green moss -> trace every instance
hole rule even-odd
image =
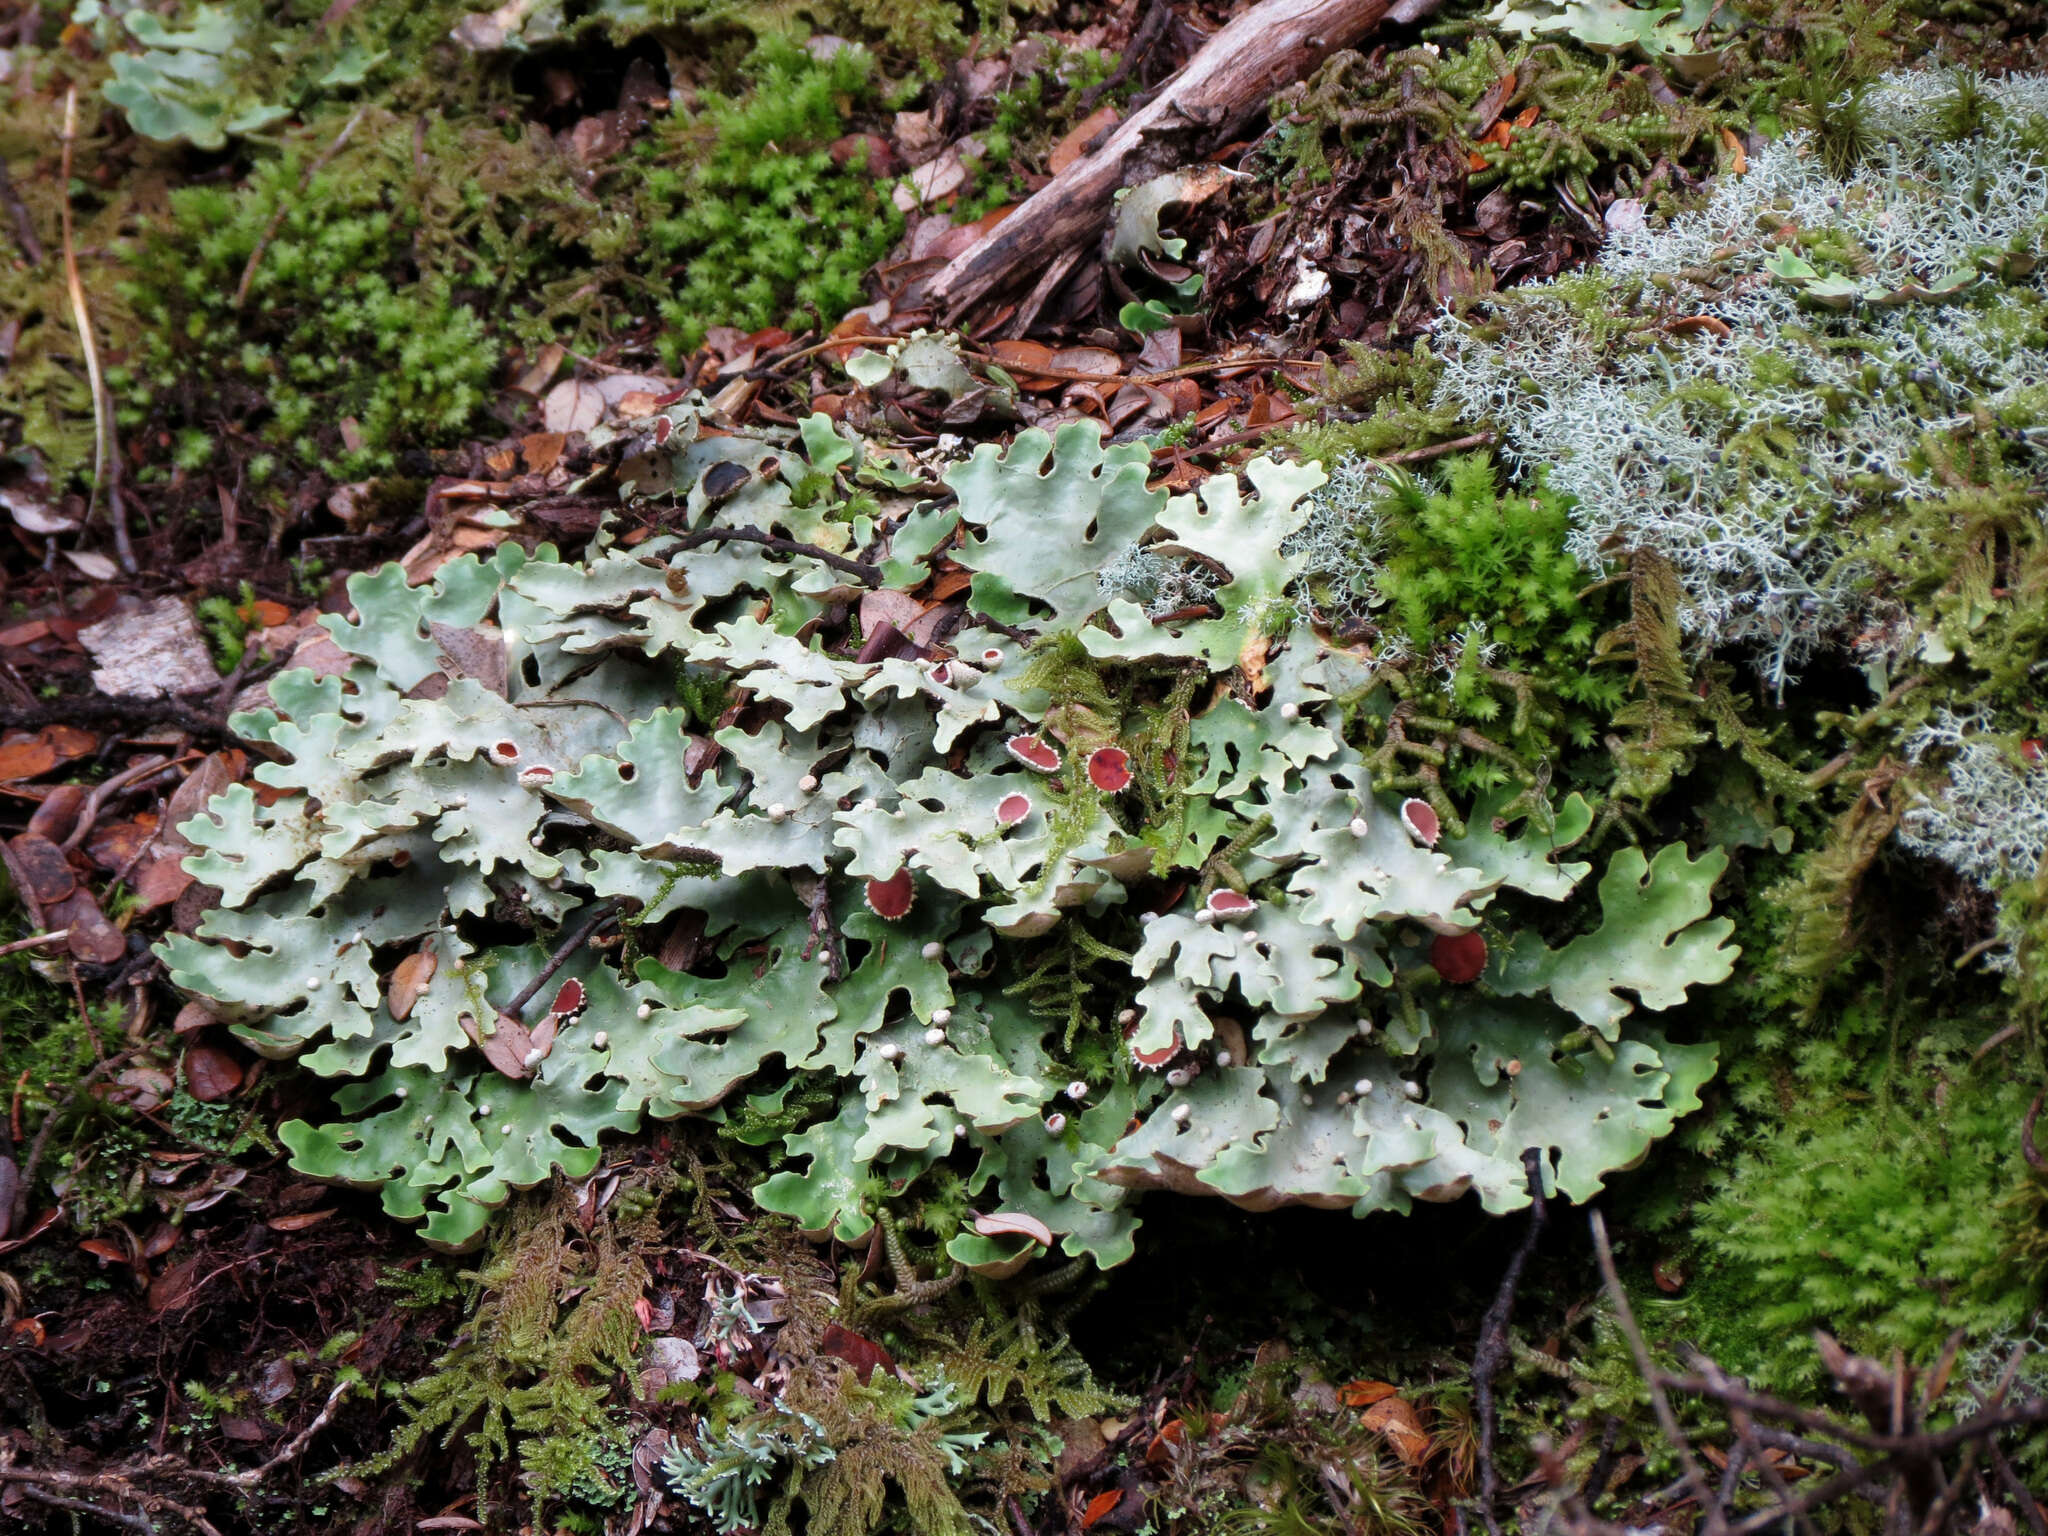
[[[1700,1309],[1703,1327],[1710,1312],[1741,1320],[1746,1348],[1716,1356],[1763,1387],[1809,1388],[1822,1376],[1808,1339],[1816,1326],[1834,1332],[1851,1347],[1882,1358],[1896,1348],[1922,1363],[1937,1358],[1949,1333],[1961,1327],[1973,1342],[2024,1329],[2040,1303],[2043,1265],[2039,1198],[2020,1156],[2015,1132],[2033,1089],[1994,1067],[1970,1068],[1967,1041],[1948,1024],[1870,1068],[1837,1037],[1803,1043],[1788,1074],[1743,1085],[1751,1096],[1768,1090],[1776,1101],[1698,1214],[1697,1231],[1718,1258],[1706,1282],[1724,1304]]]
[[[401,447],[456,442],[475,425],[496,371],[498,352],[473,304],[457,300],[450,270],[413,276],[423,217],[419,204],[407,197],[403,164],[373,153],[309,173],[310,151],[297,148],[255,167],[243,187],[194,186],[172,193],[167,218],[145,236],[126,295],[144,329],[131,364],[110,378],[127,402],[126,420],[218,431],[223,416],[291,463],[347,478],[390,467]],[[260,248],[242,305],[235,299]]]
[[[1490,455],[1450,457],[1426,476],[1364,470],[1338,478],[1326,496],[1355,520],[1315,538],[1325,578],[1322,603],[1369,636],[1388,686],[1404,702],[1403,729],[1412,740],[1434,736],[1432,765],[1459,795],[1510,782],[1529,787],[1567,754],[1593,746],[1625,699],[1625,677],[1592,665],[1597,642],[1617,615],[1613,589],[1594,582],[1565,544],[1570,530],[1569,503],[1536,479],[1525,494],[1502,490]],[[1380,752],[1394,752],[1390,733]]]
[[[828,146],[848,132],[853,110],[879,94],[872,56],[846,48],[821,61],[789,39],[769,38],[756,47],[742,70],[748,87],[738,94],[708,96],[698,117],[666,128],[669,152],[692,150],[696,158],[681,167],[658,165],[647,173],[647,196],[663,213],[648,229],[648,254],[657,267],[656,287],[671,290],[659,309],[670,330],[661,343],[670,362],[697,346],[712,325],[732,325],[749,331],[777,324],[793,330],[831,325],[862,299],[862,277],[901,232],[902,221],[861,151],[836,164]]]

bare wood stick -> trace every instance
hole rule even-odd
[[[882,578],[881,567],[830,552],[816,546],[768,534],[760,530],[750,528],[708,528],[678,535],[677,550],[687,551],[708,543],[737,542],[751,543],[776,552],[808,556],[855,577],[869,587],[877,586]]]
[[[1662,1374],[1655,1365],[1618,1276],[1603,1218],[1595,1209],[1590,1220],[1598,1264],[1611,1301],[1651,1397],[1654,1410],[1663,1433],[1676,1452],[1688,1486],[1701,1511],[1705,1530],[1712,1536],[1726,1530],[1726,1524],[1684,1430],[1676,1416],[1665,1393]]]
[[[552,977],[596,932],[605,923],[615,918],[622,904],[622,898],[612,897],[599,902],[573,932],[564,938],[532,981],[507,1004],[503,1012],[517,1019],[523,1009]]]
[[[1194,136],[1220,143],[1260,110],[1277,90],[1302,78],[1331,53],[1354,45],[1383,20],[1412,21],[1433,12],[1439,0],[1259,0],[1210,37],[1185,68],[1146,105],[1126,119],[1100,148],[1060,172],[977,244],[954,259],[933,281],[932,296],[954,319],[999,290],[1038,276],[1050,262],[1098,232],[1117,189],[1147,175],[1166,171],[1190,156],[1179,148],[1159,155],[1156,142],[1167,135]]]

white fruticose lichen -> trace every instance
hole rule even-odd
[[[1768,683],[1781,687],[1816,650],[1839,643],[1868,618],[1867,577],[1840,537],[1844,524],[1939,492],[1921,436],[2045,387],[2048,361],[2036,320],[2048,270],[2033,257],[2048,233],[2048,157],[2040,149],[2048,76],[1986,80],[1935,72],[1889,76],[1870,91],[1863,110],[1878,142],[1849,178],[1831,175],[1810,136],[1796,132],[1755,152],[1745,175],[1722,178],[1705,208],[1611,237],[1594,271],[1516,293],[1436,329],[1446,396],[1499,430],[1504,455],[1574,499],[1571,548],[1590,569],[1617,548],[1651,548],[1671,562],[1684,585],[1683,625],[1699,648],[1749,647]],[[1944,111],[1965,89],[1986,104],[1978,131],[1958,139],[1943,132]],[[1841,272],[1820,272],[1794,251],[1840,253]]]
[[[1991,723],[1984,715],[1960,716],[1944,709],[1907,740],[1908,758],[1916,765],[1936,756],[1946,756],[1947,783],[1932,795],[1921,794],[1902,818],[1897,837],[1905,849],[1947,865],[1984,888],[1993,890],[2034,877],[2048,858],[2048,763],[2027,762],[1989,732]]]

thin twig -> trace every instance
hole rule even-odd
[[[1467,449],[1488,446],[1496,441],[1496,434],[1490,431],[1482,431],[1453,440],[1383,456],[1374,461],[1383,465],[1396,465],[1430,460]]]
[[[75,85],[67,90],[61,139],[60,198],[62,257],[74,322],[80,340],[94,406],[95,450],[93,481],[85,516],[90,519],[93,500],[104,483],[109,492],[109,506],[118,564],[131,577],[139,571],[119,494],[118,443],[115,438],[112,404],[100,366],[90,314],[77,262],[70,194],[77,111],[77,90]]]
[[[60,846],[67,852],[76,849],[91,832],[107,802],[123,789],[152,776],[202,759],[206,754],[192,753],[180,759],[147,759],[119,772],[94,787],[77,816],[73,829]]]
[[[677,550],[686,551],[708,543],[739,542],[754,544],[776,552],[808,556],[855,577],[869,587],[879,586],[883,573],[879,566],[833,553],[817,546],[772,535],[751,527],[741,528],[707,528],[677,535]]]
[[[58,1121],[82,1092],[109,1069],[133,1054],[137,1048],[131,1048],[101,1060],[74,1082],[62,1100],[51,1107],[30,1146],[15,1195],[14,1226],[19,1227],[25,1217],[35,1177],[50,1137]],[[89,1016],[86,1024],[91,1029]]]
[[[6,203],[12,222],[16,242],[31,268],[41,266],[46,255],[35,230],[33,219],[7,171],[4,162],[0,162],[0,202]]]
[[[1724,1521],[1687,1437],[1665,1394],[1662,1377],[1655,1365],[1618,1276],[1602,1214],[1596,1210],[1589,1216],[1597,1260],[1609,1296],[1651,1397],[1659,1425],[1678,1456],[1688,1486],[1699,1507],[1709,1536],[1725,1529]]]
[[[281,193],[278,203],[249,256],[232,300],[232,308],[238,312],[244,306],[263,257],[289,212],[291,204],[287,196]],[[343,147],[370,109],[365,105],[355,112],[332,141],[310,164],[300,178],[297,193],[301,198],[307,193],[313,180]]]
[[[154,1536],[156,1527],[145,1514],[126,1511],[54,1493],[36,1484],[24,1482],[20,1484],[23,1494],[36,1502],[75,1514],[85,1514]]]
[[[1782,1505],[1790,1506],[1795,1497],[1779,1469],[1764,1452],[1754,1421],[1742,1408],[1730,1405],[1728,1409],[1730,1421],[1739,1438],[1739,1449],[1747,1451],[1763,1479]],[[1735,1490],[1734,1470],[1737,1458],[1730,1456],[1730,1478],[1725,1482],[1721,1501],[1728,1514],[1733,1515],[1732,1495]],[[1702,1371],[1712,1379],[1726,1383],[1729,1379],[1714,1362],[1700,1355],[1697,1360]],[[1803,1513],[1793,1517],[1805,1536],[1817,1536],[1810,1522]]]
[[[275,1455],[258,1467],[229,1476],[229,1481],[243,1487],[255,1487],[271,1472],[299,1456],[314,1437],[331,1421],[340,1401],[353,1382],[345,1377],[335,1384],[322,1408],[313,1420],[287,1442]]]
[[[578,926],[559,944],[535,978],[508,1003],[503,1011],[516,1019],[522,1010],[562,966],[592,937],[599,927],[616,916],[622,904],[622,898],[612,897],[599,902]]]
[[[69,937],[70,929],[64,928],[32,935],[0,946],[0,956],[10,955],[43,945],[59,943]]]
[[[1497,1415],[1493,1389],[1496,1375],[1510,1355],[1508,1328],[1521,1277],[1546,1222],[1547,1208],[1542,1183],[1542,1150],[1533,1146],[1523,1150],[1522,1159],[1531,1200],[1530,1216],[1521,1240],[1502,1277],[1497,1293],[1483,1320],[1472,1369],[1475,1402],[1480,1422],[1478,1453],[1480,1478],[1479,1510],[1490,1536],[1501,1536],[1496,1506],[1499,1492],[1495,1450]]]

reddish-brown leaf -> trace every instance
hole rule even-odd
[[[527,1059],[535,1047],[531,1034],[521,1020],[508,1013],[500,1012],[489,1035],[482,1032],[474,1016],[466,1012],[459,1016],[459,1023],[471,1040],[479,1046],[490,1065],[510,1079],[523,1080],[531,1074]]]
[[[129,885],[142,911],[152,911],[175,902],[193,883],[194,878],[183,870],[182,864],[189,851],[183,848],[168,850],[160,848],[145,858],[130,875]]]
[[[87,791],[78,784],[62,784],[50,789],[43,797],[32,814],[26,828],[29,833],[62,844],[73,829],[89,797]]]
[[[1028,390],[1043,392],[1056,391],[1060,386],[1060,380],[1045,377],[1043,371],[1052,366],[1053,350],[1044,344],[1027,340],[998,340],[989,348],[996,363],[1016,377],[1021,385]]]
[[[118,873],[133,864],[156,833],[160,819],[152,812],[144,812],[130,819],[101,825],[86,839],[85,848],[90,858],[101,869],[109,873]]]
[[[92,964],[109,965],[121,960],[127,952],[127,938],[118,927],[105,916],[91,892],[81,886],[63,901],[45,906],[45,918],[55,928],[69,929],[66,947],[74,957]]]
[[[18,737],[0,745],[0,781],[13,782],[35,777],[47,772],[56,766],[58,759],[55,749],[42,735]]]
[[[1081,1522],[1081,1529],[1089,1530],[1114,1511],[1121,1502],[1123,1496],[1120,1490],[1108,1490],[1093,1497],[1086,1506]]]
[[[1187,1434],[1185,1423],[1178,1418],[1166,1424],[1149,1442],[1144,1457],[1147,1466],[1156,1471],[1163,1472],[1170,1467],[1175,1450],[1185,1443]]]
[[[1077,124],[1054,146],[1048,157],[1047,168],[1055,176],[1083,157],[1091,140],[1115,124],[1119,119],[1116,107],[1104,105]]]
[[[48,622],[41,620],[29,620],[0,630],[0,647],[16,647],[29,645],[50,635],[51,629]]]
[[[215,1046],[195,1043],[184,1052],[183,1067],[188,1092],[201,1102],[216,1102],[233,1094],[244,1081],[244,1070],[234,1056]]]
[[[877,1368],[892,1374],[897,1366],[890,1352],[883,1346],[834,1322],[827,1324],[818,1352],[846,1360],[853,1366],[861,1383],[866,1385]]]
[[[195,1254],[164,1270],[149,1287],[148,1302],[151,1310],[160,1313],[179,1309],[190,1303],[204,1278],[207,1267],[213,1262],[203,1255]]]
[[[310,1211],[288,1214],[268,1219],[266,1224],[270,1229],[283,1232],[303,1230],[323,1222],[336,1214],[336,1208],[329,1207]]]
[[[63,850],[47,838],[34,833],[22,833],[11,840],[10,849],[15,867],[38,903],[46,908],[64,900],[77,889],[77,878]]]

